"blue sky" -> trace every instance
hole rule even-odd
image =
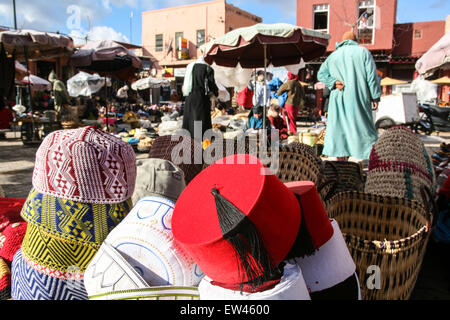
[[[58,31],[74,36],[76,41],[81,42],[86,33],[90,30],[88,37],[92,39],[97,38],[113,37],[117,40],[131,41],[136,44],[141,44],[141,12],[149,10],[184,4],[203,2],[195,0],[62,0],[56,1],[50,5],[48,0],[16,0],[18,16],[18,27],[31,28],[47,31]],[[232,4],[263,18],[263,22],[268,23],[284,22],[294,24],[296,23],[296,0],[227,0]],[[398,0],[397,23],[438,20],[445,20],[446,16],[450,14],[450,0]],[[0,25],[7,26],[13,26],[12,9],[12,0],[0,0]],[[69,20],[73,11],[68,10],[74,5],[78,7],[82,16],[78,29],[74,30],[70,28]],[[130,31],[130,15],[133,11],[132,28]]]

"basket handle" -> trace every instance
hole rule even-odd
[[[324,163],[324,169],[329,164],[335,173],[336,178],[335,179],[329,178],[318,187],[318,191],[320,194],[322,190],[327,186],[331,184],[332,186],[329,191],[324,197],[324,202],[328,201],[332,196],[335,192],[337,188],[339,179],[339,173],[337,168],[336,165],[329,161],[328,161]]]
[[[430,188],[426,186],[421,186],[420,191],[422,199],[423,202],[427,210],[427,231],[431,231],[433,217],[435,217],[438,215],[438,211],[436,202],[432,195]],[[431,210],[428,209],[430,208]]]

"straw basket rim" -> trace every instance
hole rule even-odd
[[[360,236],[352,235],[342,231],[345,239],[348,244],[358,244],[358,250],[368,252],[375,249],[379,252],[377,253],[392,254],[395,250],[408,248],[423,240],[423,237],[428,235],[431,230],[432,216],[429,211],[425,208],[423,204],[415,200],[410,200],[405,198],[401,198],[393,196],[385,196],[355,191],[350,191],[337,194],[327,201],[325,205],[329,214],[331,205],[345,199],[352,199],[362,197],[361,199],[375,203],[393,202],[387,205],[394,204],[408,207],[417,212],[423,212],[422,216],[426,222],[424,226],[417,230],[410,236],[397,240],[368,240]]]

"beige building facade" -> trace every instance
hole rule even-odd
[[[194,61],[201,55],[200,46],[207,42],[223,35],[231,30],[263,22],[261,18],[229,4],[224,0],[216,0],[194,4],[142,12],[142,39],[143,55],[151,57],[153,63],[152,70],[153,75],[180,78],[184,77],[185,66]]]

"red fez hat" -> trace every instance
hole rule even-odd
[[[178,199],[172,219],[173,236],[187,251],[207,276],[217,283],[228,285],[248,285],[254,289],[271,280],[277,275],[278,267],[283,260],[310,255],[333,235],[333,230],[313,182],[301,182],[292,186],[292,191],[275,176],[267,173],[267,169],[263,165],[256,157],[247,154],[230,156],[217,162],[206,169],[195,178]],[[305,210],[310,211],[303,220],[302,214]],[[309,227],[313,230],[311,235],[308,231]]]
[[[315,250],[319,249],[323,245],[334,235],[333,227],[326,211],[326,210],[314,183],[310,181],[301,181],[295,182],[285,183],[285,186],[298,197],[301,208],[303,223],[307,230],[310,236]]]
[[[257,279],[262,282],[270,278],[272,271],[285,259],[296,239],[301,220],[299,204],[295,196],[273,175],[264,175],[266,168],[255,156],[247,155],[232,155],[213,164],[199,174],[188,186],[177,201],[172,219],[173,236],[190,254],[205,274],[214,281],[225,284],[235,284],[250,283]]]

